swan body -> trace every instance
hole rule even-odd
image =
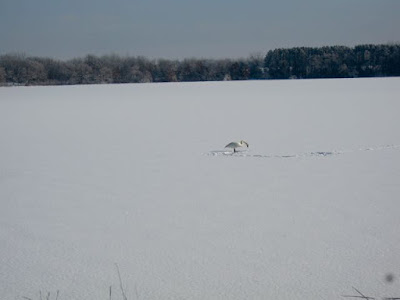
[[[246,142],[242,140],[238,142],[232,142],[225,146],[225,148],[233,148],[233,152],[236,152],[236,148],[247,146],[245,147],[249,147],[249,144]]]

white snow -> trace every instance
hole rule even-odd
[[[373,298],[400,297],[400,78],[366,79],[228,82],[0,88],[0,299],[39,298],[39,294],[60,292],[59,299],[109,299],[109,287],[112,286],[112,299],[122,299],[115,262],[119,267],[127,299],[341,299],[343,295],[358,295],[352,287]],[[233,155],[223,147],[233,140],[246,140],[250,146]],[[393,283],[385,282],[386,274],[394,274]]]

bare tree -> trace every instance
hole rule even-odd
[[[6,81],[6,75],[4,67],[0,67],[0,85],[5,85]]]

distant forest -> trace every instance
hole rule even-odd
[[[122,57],[115,55],[108,55],[99,57],[94,55],[63,61],[50,58],[32,57],[19,54],[6,54],[0,56],[0,85],[63,85],[86,84],[115,83],[175,82],[200,81],[279,79],[336,78],[400,76],[400,44],[387,44],[385,45],[361,45],[353,47],[336,46],[312,48],[308,47],[301,47],[271,50],[265,55],[255,55],[242,59],[199,59],[195,58],[180,60],[173,60],[161,59],[153,60],[142,57]]]

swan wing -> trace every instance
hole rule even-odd
[[[224,147],[227,148],[234,148],[242,146],[238,143],[236,142],[232,142],[228,144]]]

